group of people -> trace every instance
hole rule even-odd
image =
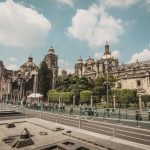
[[[98,113],[97,108],[90,107],[89,108],[85,102],[82,106],[82,104],[79,105],[80,109],[80,115],[84,115],[93,116],[97,117],[98,115]]]
[[[28,107],[29,110],[30,108],[37,109],[42,109],[40,108],[47,110],[54,110],[52,111],[56,110],[60,112],[64,112],[65,110],[65,103],[63,102],[64,103],[60,103],[44,102],[45,103],[40,102],[36,103],[38,102],[33,102],[29,103],[24,99],[23,99],[20,101],[21,107],[22,110],[24,107]],[[98,116],[98,112],[97,108],[91,107],[90,107],[85,103],[81,104],[80,104],[78,108],[79,108],[80,113],[81,117],[83,115],[87,116],[91,116],[92,118],[92,116],[96,117]],[[139,121],[143,120],[142,119],[142,116],[140,112],[141,111],[136,111],[135,115],[135,119]],[[110,116],[110,114],[115,114],[115,110],[113,109],[106,109],[105,111],[105,115]],[[74,111],[74,109],[75,107],[71,105],[69,109],[70,109],[70,115],[72,115]],[[148,114],[148,118],[150,121],[150,109],[149,107]]]
[[[53,103],[49,102],[39,103],[41,102],[37,103],[33,102],[32,103],[28,103],[28,107],[29,109],[32,108],[37,109],[41,109],[42,106],[42,109],[49,110],[53,110],[54,111],[56,109],[60,111],[65,111],[65,103],[59,103],[61,104],[57,103]]]

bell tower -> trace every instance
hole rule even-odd
[[[49,69],[51,69],[52,73],[52,87],[50,88],[55,89],[56,81],[56,80],[58,76],[58,55],[55,54],[55,51],[52,46],[51,47],[48,51],[48,54],[45,56],[45,60],[47,64]]]

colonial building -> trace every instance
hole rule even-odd
[[[20,66],[20,69],[16,71],[11,70],[7,70],[4,65],[2,61],[0,61],[0,100],[11,99],[15,100],[19,100],[23,98],[23,97],[27,97],[29,94],[33,93],[37,93],[38,85],[38,72],[39,68],[33,61],[33,57],[29,56],[27,62],[26,62]],[[58,76],[58,56],[54,53],[54,49],[51,47],[48,51],[48,53],[44,58],[46,62],[48,65],[49,69],[51,69],[53,75],[52,78],[52,87],[50,88],[55,88],[56,79]]]
[[[150,94],[150,59],[149,61],[145,61],[139,62],[138,61],[134,63],[128,64],[123,64],[119,65],[119,61],[112,56],[110,50],[109,51],[109,46],[106,42],[104,53],[102,57],[98,60],[96,61],[90,57],[84,61],[83,61],[81,57],[79,58],[77,63],[75,65],[75,75],[81,76],[85,76],[89,78],[96,79],[96,78],[105,75],[103,74],[108,72],[107,71],[115,76],[117,80],[116,84],[116,88],[129,89],[137,89],[139,93],[144,94]]]
[[[45,56],[45,60],[48,66],[48,67],[52,72],[52,87],[50,88],[55,89],[56,81],[56,80],[58,76],[58,57],[55,53],[54,49],[52,47],[48,50],[48,54]]]
[[[11,70],[7,70],[4,66],[2,61],[1,60],[0,67],[0,82],[1,87],[0,91],[1,95],[0,98],[1,100],[8,99],[12,99],[16,100],[19,99],[19,100],[25,97],[33,92],[36,92],[37,90],[37,81],[36,81],[38,70],[38,66],[33,62],[33,58],[30,56],[29,58],[28,56],[28,61],[22,65],[21,65],[19,70],[15,71]]]

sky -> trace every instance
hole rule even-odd
[[[7,69],[17,70],[24,63],[25,63],[30,55],[33,57],[33,60],[38,66],[48,51],[48,49],[52,46],[58,56],[59,70],[65,69],[69,72],[73,73],[75,64],[80,57],[86,60],[89,56],[95,59],[95,61],[101,58],[103,54],[106,40],[110,46],[110,50],[114,58],[118,58],[120,63],[130,63],[140,61],[150,60],[150,0],[0,0],[0,61],[1,59]]]

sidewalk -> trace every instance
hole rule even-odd
[[[51,130],[57,127],[61,127],[65,129],[65,130],[61,131],[61,134],[63,134],[70,137],[71,138],[80,140],[85,141],[91,143],[95,143],[95,144],[103,146],[105,148],[110,148],[116,150],[149,150],[150,148],[150,146],[149,146],[142,144],[137,143],[128,141],[126,140],[119,139],[117,138],[95,133],[88,131],[72,127],[56,123],[55,123],[41,119],[35,118],[28,118],[30,119],[26,119],[8,120],[11,122],[22,122],[26,121],[35,125],[37,125],[45,128]],[[3,124],[8,122],[7,120],[5,121],[0,121],[0,124]],[[66,131],[72,131],[71,133],[67,134],[66,135]]]

